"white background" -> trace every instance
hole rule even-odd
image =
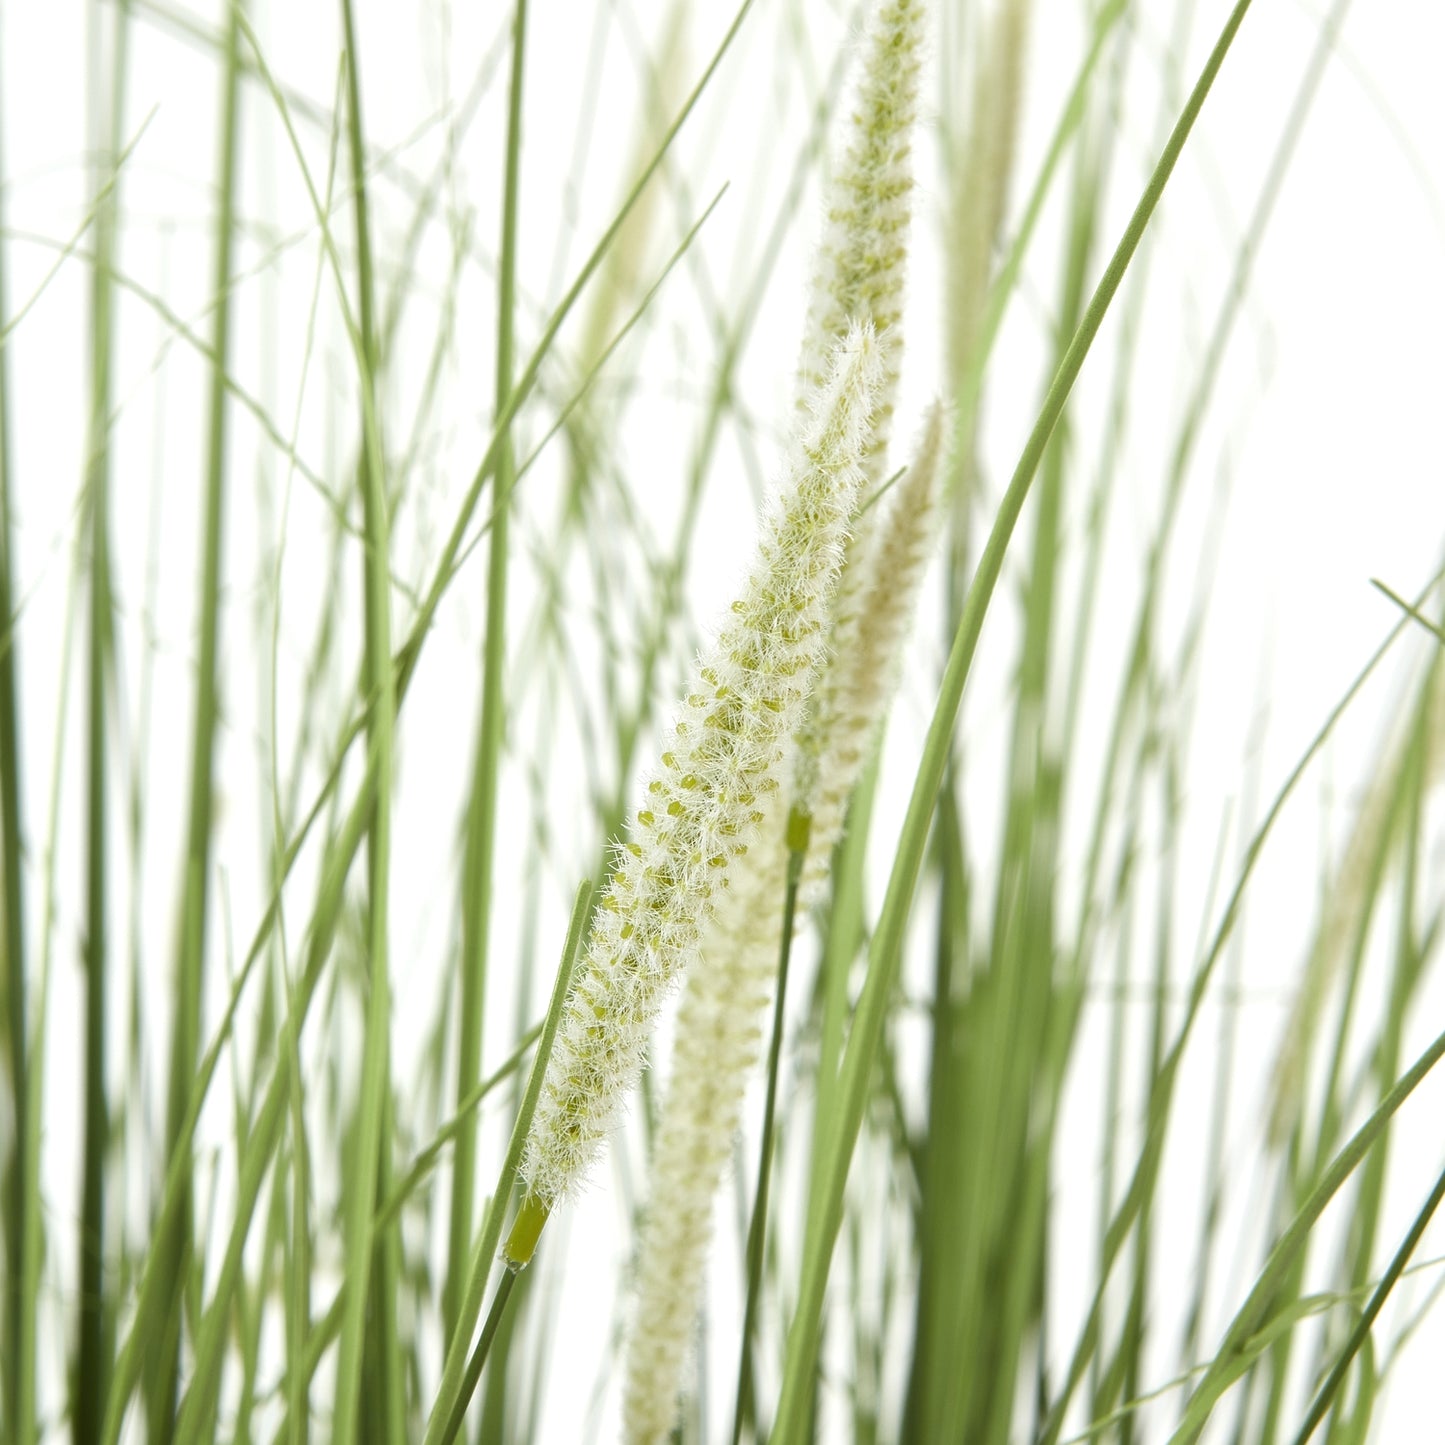
[[[1369,579],[1413,597],[1433,573],[1442,545],[1440,426],[1445,334],[1445,15],[1437,5],[1381,0],[1352,9],[1258,258],[1198,450],[1171,564],[1165,637],[1182,629],[1216,523],[1204,651],[1192,689],[1178,932],[1185,961],[1213,916],[1207,881],[1221,845],[1231,880],[1251,824],[1397,614]],[[46,1108],[47,1292],[63,1302],[73,1285],[78,1162],[82,789],[77,670],[68,733],[55,734],[66,601],[87,445],[87,270],[55,250],[80,232],[93,195],[88,114],[101,94],[87,58],[96,17],[86,6],[0,4],[0,87],[9,316],[36,299],[6,343],[15,392],[20,638],[35,935],[53,755],[62,779]],[[119,938],[137,938],[146,1006],[163,1038],[184,803],[203,440],[204,367],[152,305],[130,294],[120,300],[114,483],[128,778],[143,781],[147,823],[141,867],[114,878]],[[1096,756],[1173,438],[1251,209],[1322,20],[1297,0],[1256,0],[1157,220],[1092,668],[1098,679],[1079,745]],[[398,159],[373,194],[383,275],[411,214],[397,170],[430,174],[453,114],[489,54],[500,63],[446,181],[444,216],[474,229],[415,506],[398,524],[397,573],[424,583],[486,439],[492,391],[493,275],[505,82],[504,7],[362,5],[358,9],[368,141]],[[309,620],[328,583],[319,568],[325,507],[233,406],[218,866],[210,943],[217,979],[244,954],[264,890],[257,837],[266,822],[264,667],[251,618],[276,563],[277,505],[289,487],[279,652],[279,738],[292,737]],[[643,47],[659,30],[660,5],[546,0],[532,7],[521,212],[522,353],[609,217],[633,152]],[[830,7],[760,0],[710,97],[681,136],[677,184],[660,208],[648,277],[724,182],[730,187],[698,243],[710,287],[728,299],[750,276],[822,77],[846,27]],[[310,362],[303,349],[319,254],[311,209],[271,101],[254,82],[245,88],[244,209],[233,370],[273,417],[317,476],[337,485],[351,454],[349,370],[327,278]],[[393,882],[397,1075],[413,1076],[455,941],[454,871],[477,688],[485,577],[478,553],[454,584],[402,723],[397,856]],[[122,135],[136,144],[124,170],[121,269],[205,335],[218,89],[215,65],[173,27],[142,16],[135,27]],[[1426,639],[1412,634],[1366,693],[1280,823],[1249,897],[1241,958],[1243,1051],[1234,1147],[1250,1161],[1262,1088],[1317,903],[1319,879]],[[670,537],[712,352],[695,269],[679,268],[662,294],[660,324],[603,379],[627,405],[623,442],[629,484],[653,509],[645,524],[660,549]],[[614,1176],[604,1170],[544,1265],[564,1296],[542,1438],[576,1438],[626,1248]],[[1001,490],[1040,398],[1064,188],[1058,187],[995,359],[984,431],[986,485]],[[537,958],[554,958],[572,885],[597,850],[582,778],[559,766],[546,850],[530,835],[525,770],[513,767],[503,797],[499,898],[512,900],[531,871],[545,879]],[[815,191],[807,194],[738,375],[763,475],[785,413]],[[1097,276],[1158,149],[1157,99],[1174,7],[1141,8]],[[1016,634],[1017,568],[1006,571],[965,708],[979,835],[991,836],[1006,683]],[[742,568],[757,474],[731,445],[707,491],[691,569],[692,615],[705,626]],[[939,377],[939,173],[924,141],[901,438],[908,438]],[[1037,0],[1016,201],[1035,174],[1081,51],[1077,7]],[[335,12],[310,1],[252,12],[270,67],[286,83],[328,107],[340,57]],[[930,613],[899,697],[877,824],[878,863],[885,868],[942,653]],[[414,315],[385,401],[398,445],[449,289],[447,224],[435,225],[421,251]],[[1405,1114],[1381,1241],[1398,1239],[1442,1164],[1442,1090],[1426,1088]],[[1418,1438],[1438,1400],[1439,1314],[1400,1363],[1376,1437]],[[1085,1107],[1063,1130],[1060,1176],[1079,1180],[1077,1211],[1096,1197],[1096,1116]],[[518,549],[545,549],[558,469],[544,456],[521,498]],[[1180,1134],[1188,1147],[1206,1116],[1211,1017],[1181,1092]],[[1094,438],[1116,334],[1107,325],[1079,390],[1080,435]],[[693,83],[729,16],[698,5],[672,103]],[[1180,69],[1192,81],[1225,8],[1200,0]],[[1410,1059],[1439,1028],[1445,997],[1433,980],[1404,1049]],[[507,1052],[513,1004],[500,992],[489,1021],[488,1061]],[[493,940],[497,960],[516,957],[520,921],[503,906]],[[1079,1097],[1100,1061],[1101,1027],[1081,1045]],[[326,133],[299,125],[309,165],[324,176]],[[510,614],[520,627],[536,592],[522,563]],[[145,657],[154,668],[148,734],[136,727]],[[65,1340],[59,1313],[42,1362],[56,1381]],[[1066,1321],[1090,1275],[1083,1260],[1058,1305]],[[1166,1196],[1198,1187],[1184,1158],[1167,1176]],[[1228,1204],[1235,1225],[1262,1211],[1243,1188]],[[925,90],[935,117],[953,104],[931,72]],[[550,420],[541,407],[520,428],[530,448]],[[514,720],[512,746],[523,753],[536,709]],[[774,65],[804,34],[814,60]],[[597,97],[579,150],[579,110],[594,83]],[[1067,523],[1078,546],[1085,471]],[[1249,1282],[1243,1259],[1218,1315]],[[207,1124],[224,1147],[223,1110]]]

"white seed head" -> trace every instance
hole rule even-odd
[[[733,873],[729,898],[708,923],[698,964],[688,974],[674,1045],[674,1066],[654,1146],[649,1202],[643,1220],[624,1386],[624,1438],[628,1445],[663,1445],[675,1424],[682,1372],[700,1299],[717,1189],[726,1170],[747,1084],[759,1064],[778,956],[787,864],[784,824],[791,804],[812,799],[841,825],[842,807],[857,778],[863,747],[848,776],[820,784],[818,768],[852,756],[832,734],[859,705],[875,708],[862,727],[863,741],[885,702],[894,670],[875,633],[861,631],[882,578],[882,551],[895,563],[903,547],[894,524],[904,504],[928,510],[940,436],[936,418],[920,467],[928,476],[901,487],[881,538],[871,513],[858,521],[826,619],[827,645],[819,689],[796,724],[794,765],[769,810],[761,835]],[[862,47],[862,76],[843,156],[825,194],[825,224],[814,274],[799,370],[799,398],[815,393],[838,337],[862,321],[876,333],[882,378],[861,460],[863,501],[881,484],[901,358],[901,310],[912,182],[909,153],[918,93],[924,0],[884,0],[876,8]],[[870,697],[859,698],[857,647],[863,637],[881,680]],[[921,564],[889,585],[883,612],[894,614],[893,588],[911,596]],[[837,835],[836,827],[820,853],[825,859]],[[928,516],[918,516],[916,527],[926,537]]]
[[[859,87],[843,153],[824,195],[824,227],[816,260],[799,369],[800,397],[815,389],[826,369],[833,344],[857,321],[872,323],[884,358],[878,405],[863,465],[866,495],[881,483],[902,354],[901,322],[913,180],[910,159],[912,132],[917,113],[925,0],[886,0],[874,12],[863,39]]]
[[[922,0],[885,0],[874,12],[863,38],[859,90],[849,121],[845,149],[824,196],[825,225],[814,272],[799,371],[800,388],[811,388],[835,338],[854,318],[871,320],[883,351],[883,379],[863,462],[865,502],[883,482],[902,357],[901,322],[912,192],[911,137],[917,115],[925,7]],[[854,649],[856,626],[870,578],[877,509],[872,509],[859,518],[848,546],[829,623],[829,653],[836,657]],[[816,779],[808,771],[818,763],[821,743],[816,734],[819,710],[815,706],[802,738],[798,795],[805,798],[816,791]]]
[[[649,1199],[641,1225],[635,1295],[629,1329],[623,1400],[623,1437],[628,1445],[664,1445],[675,1423],[679,1388],[701,1296],[717,1191],[728,1165],[747,1083],[760,1059],[780,944],[787,856],[781,795],[777,794],[737,881],[708,928],[698,964],[688,974],[675,1032],[673,1071],[654,1143]]]
[[[529,1194],[548,1206],[583,1178],[614,1120],[621,1100],[636,1085],[652,1025],[665,997],[697,951],[703,926],[763,820],[768,796],[780,786],[785,748],[800,721],[823,654],[828,611],[861,478],[859,463],[878,382],[880,355],[872,329],[862,325],[844,340],[789,463],[789,475],[764,523],[758,559],[716,642],[700,657],[655,772],[628,824],[559,1028],[520,1171]]]
[[[797,805],[810,813],[812,822],[799,900],[803,908],[817,901],[825,886],[833,850],[842,834],[848,801],[861,773],[873,737],[887,709],[897,681],[898,662],[936,530],[938,481],[945,429],[945,409],[936,403],[930,411],[915,460],[897,484],[886,515],[878,526],[856,614],[849,618],[847,643],[830,660],[820,688],[815,725],[809,732],[809,741],[816,739],[816,753],[799,753]]]
[[[946,238],[944,283],[948,374],[959,384],[974,363],[986,311],[996,251],[1007,211],[1010,181],[1013,175],[1032,0],[1002,0],[986,26],[971,75],[972,102],[966,134],[959,138],[960,162],[952,175],[946,211]]]
[[[774,795],[757,840],[734,874],[728,896],[707,927],[698,964],[689,971],[674,1038],[674,1064],[654,1146],[649,1200],[641,1226],[635,1298],[629,1332],[624,1391],[625,1445],[663,1445],[672,1430],[711,1238],[715,1197],[728,1165],[748,1082],[758,1068],[776,972],[786,883],[785,817],[794,794]],[[803,873],[804,890],[818,891],[870,738],[896,681],[896,653],[905,632],[931,540],[944,421],[941,407],[934,406],[915,463],[901,480],[879,537],[852,654],[829,658],[824,675],[835,704],[821,719],[822,757],[808,773],[816,781],[810,842]]]

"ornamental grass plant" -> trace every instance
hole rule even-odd
[[[0,0],[0,1266],[0,1442],[210,1442],[1110,1442],[1431,1440],[1437,1428],[1445,995],[1439,976],[1441,627],[1433,462],[1445,159],[1428,15],[1405,44],[1368,6],[1015,0],[631,0],[486,7]]]

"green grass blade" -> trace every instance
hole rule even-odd
[[[290,1052],[316,983],[334,925],[343,883],[365,828],[377,782],[376,756],[372,752],[359,795],[329,853],[326,885],[312,921],[311,957],[296,1008],[288,1017],[282,1036],[294,1041],[279,1051],[275,1070],[242,1166],[231,1233],[214,1295],[198,1334],[196,1376],[204,1393],[216,1387],[224,1336],[226,1303],[236,1286],[245,1238],[278,1132],[290,1076]],[[404,694],[440,599],[452,578],[468,519],[495,465],[499,439],[534,383],[553,338],[610,244],[635,197],[657,166],[738,32],[753,0],[745,0],[694,90],[671,127],[653,161],[544,328],[543,336],[513,391],[459,513],[409,637],[396,658],[395,685],[398,699]],[[124,1355],[127,1377],[107,1412],[105,1440],[116,1441],[135,1368],[133,1353],[145,1320],[152,1317],[160,1302],[156,1279],[142,1280],[142,1302]],[[239,987],[203,1066],[193,1105],[203,1100],[215,1057],[228,1032],[239,995]],[[282,879],[340,774],[340,759],[288,853]],[[273,896],[239,983],[244,979],[275,919],[276,901]],[[245,16],[238,17],[274,97],[277,93]],[[167,1176],[167,1193],[179,1185],[185,1161],[173,1153]],[[363,716],[368,717],[380,688],[372,686]],[[191,1432],[200,1431],[201,1406],[194,1406]],[[197,1110],[193,1106],[187,1133],[193,1128]]]
[[[37,1300],[23,1287],[25,1242],[32,1213],[40,1203],[25,1164],[31,1152],[30,1130],[27,959],[21,867],[23,840],[20,783],[22,773],[17,684],[18,620],[15,608],[12,551],[13,543],[12,468],[13,450],[9,350],[0,346],[0,812],[0,914],[3,918],[5,1008],[0,1057],[5,1066],[15,1127],[13,1141],[0,1163],[0,1197],[3,1201],[6,1296],[0,1326],[0,1389],[4,1396],[4,1426],[10,1439],[24,1441],[34,1436],[34,1357],[25,1340],[38,1329]],[[8,245],[0,241],[0,318],[7,314]],[[5,236],[4,183],[0,180],[0,236]],[[3,135],[0,131],[0,177],[5,177]]]
[[[463,885],[463,921],[460,971],[458,1101],[474,1088],[479,1078],[491,918],[499,768],[505,722],[506,602],[509,554],[509,514],[516,467],[510,429],[503,431],[493,481],[494,504],[491,516],[482,694],[467,822]],[[526,0],[516,0],[513,23],[513,44],[498,273],[495,412],[500,416],[509,402],[514,364],[518,206],[527,7]],[[470,1248],[476,1163],[475,1116],[468,1114],[457,1137],[453,1171],[448,1260],[444,1294],[444,1317],[448,1336],[454,1331]]]
[[[290,1095],[291,1062],[298,1057],[297,1040],[332,946],[351,862],[365,835],[371,813],[369,792],[364,792],[337,833],[326,858],[308,948],[307,964],[293,1006],[283,1022],[274,1071],[241,1158],[230,1234],[211,1301],[196,1333],[195,1364],[177,1426],[177,1439],[184,1445],[200,1440],[220,1382],[222,1359],[247,1233],[278,1142]],[[165,1305],[158,1288],[159,1273],[148,1263],[142,1278],[135,1319],[117,1365],[116,1382],[108,1404],[103,1439],[106,1445],[117,1445],[126,1401],[137,1372],[136,1351]],[[184,1138],[189,1140],[231,1025],[244,983],[244,971],[233,992],[225,1021],[201,1065]],[[189,1150],[171,1155],[159,1229],[178,1208],[189,1167]]]
[[[469,525],[484,487],[493,476],[503,443],[515,416],[531,394],[561,326],[601,264],[647,184],[663,162],[673,142],[715,74],[752,7],[755,0],[742,0],[704,71],[660,141],[657,150],[559,302],[548,317],[533,353],[511,390],[509,401],[495,421],[492,433],[434,569],[434,578],[422,599],[411,631],[398,653],[398,694],[403,692],[442,597],[454,577]],[[284,98],[260,51],[259,40],[242,17],[242,26],[255,55],[257,66],[279,108],[327,238],[328,252],[339,274],[340,265],[290,121]]]
[[[167,1152],[176,1148],[187,1111],[197,1060],[203,1006],[205,946],[211,865],[215,738],[218,713],[218,652],[227,442],[225,377],[232,317],[231,289],[239,132],[238,31],[233,7],[227,33],[220,124],[219,207],[215,232],[213,354],[208,400],[207,445],[198,602],[199,634],[181,920],[175,971],[175,1010],[170,1048],[170,1073],[166,1120]],[[186,1198],[175,1218],[174,1228],[153,1240],[175,1316],[158,1340],[147,1389],[148,1439],[160,1445],[172,1439],[180,1369],[181,1274],[190,1251],[191,1201]]]
[[[99,264],[95,251],[87,252],[81,245],[82,238],[96,226],[103,213],[113,210],[116,198],[115,193],[122,171],[143,138],[154,114],[154,109],[126,145],[113,154],[107,176],[99,183],[88,209],[66,242],[48,244],[57,253],[54,260],[44,276],[16,312],[0,322],[0,343],[6,343],[33,308],[41,299],[69,259],[78,258],[94,266]],[[42,238],[32,237],[34,241],[45,244]]]
[[[1060,167],[1085,115],[1091,84],[1107,43],[1128,8],[1130,0],[1108,0],[1092,19],[1089,45],[1064,104],[1015,233],[988,294],[987,303],[980,318],[972,356],[966,358],[967,370],[956,380],[954,446],[952,452],[951,476],[958,479],[972,463],[968,453],[989,359],[1009,305],[1017,291],[1024,260]]]
[[[372,1230],[379,1234],[398,1220],[402,1211],[430,1176],[446,1146],[455,1138],[463,1115],[474,1111],[490,1092],[515,1074],[527,1052],[542,1037],[542,1022],[527,1030],[520,1044],[508,1059],[467,1097],[458,1112],[423,1149],[377,1211]],[[345,1302],[346,1286],[343,1282],[322,1320],[306,1335],[304,1347],[288,1350],[289,1365],[283,1387],[287,1400],[287,1410],[273,1438],[277,1443],[294,1439],[304,1427],[304,1398],[323,1356],[340,1334]]]
[[[1248,885],[1271,832],[1306,771],[1407,624],[1402,619],[1376,649],[1326,719],[1282,785],[1246,851],[1245,860],[1205,957],[1195,972],[1184,1017],[1169,1052],[1151,1080],[1146,1138],[1126,1193],[1105,1231],[1100,1266],[1100,1276],[1087,1320],[1081,1330],[1063,1386],[1054,1401],[1039,1438],[1044,1445],[1052,1445],[1061,1435],[1064,1412],[1098,1341],[1105,1291],[1112,1268],[1146,1200],[1151,1196],[1163,1152],[1164,1136],[1180,1064],[1218,961],[1234,929]]]
[[[1445,630],[1424,616],[1418,609],[1401,597],[1384,582],[1372,578],[1370,583],[1393,603],[1419,624],[1438,641],[1445,645]]]
[[[366,603],[364,678],[367,692],[377,689],[377,700],[368,720],[368,749],[375,778],[374,807],[368,834],[368,991],[352,1187],[347,1194],[345,1266],[347,1293],[337,1365],[333,1427],[337,1440],[358,1439],[358,1418],[375,1236],[371,1219],[389,1167],[390,1057],[389,888],[393,738],[396,703],[395,678],[391,663],[390,533],[385,458],[376,399],[376,338],[373,317],[373,279],[359,75],[360,60],[351,0],[341,0],[346,42],[347,109],[354,198],[358,278],[357,344],[364,444],[362,478],[366,544],[363,573]],[[394,1332],[385,1329],[379,1349],[380,1384],[388,1401],[395,1399],[402,1377]],[[378,1297],[372,1319],[395,1318],[397,1300]],[[388,1439],[395,1420],[384,1406]]]
[[[458,1396],[446,1425],[441,1434],[440,1445],[452,1445],[461,1432],[469,1402],[476,1389],[490,1349],[501,1327],[512,1292],[518,1281],[517,1273],[506,1269],[502,1274],[476,1346],[468,1362]]]
[[[819,1236],[806,1242],[797,1310],[789,1331],[782,1395],[773,1439],[776,1445],[790,1445],[804,1438],[825,1288],[833,1247],[841,1221],[844,1187],[885,1019],[892,997],[905,927],[964,686],[1010,537],[1046,446],[1095,337],[1247,10],[1250,0],[1238,0],[1196,84],[1058,370],[1002,502],[964,606],[916,779],[869,959],[869,969],[842,1067],[839,1117],[831,1134],[829,1166]]]
[[[1052,1027],[1061,1010],[1055,981],[1057,844],[1064,779],[1061,741],[1048,721],[1059,715],[1058,684],[1052,675],[1069,423],[1066,411],[1049,441],[1033,491],[1034,536],[1028,569],[1005,812],[988,950],[977,966],[967,1007],[957,1010],[957,1050],[965,1066],[929,1126],[958,1140],[963,1157],[954,1166],[956,1189],[944,1186],[927,1203],[939,1218],[956,1271],[943,1283],[928,1260],[922,1266],[949,1302],[955,1329],[935,1346],[939,1369],[930,1381],[918,1427],[928,1437],[1005,1441],[1015,1409],[1020,1352],[1042,1284],[1037,1203],[1046,1199],[1051,1096],[1038,1082],[1062,1075],[1047,1059],[1048,1050],[1065,1047],[1069,1034]],[[1056,314],[1057,366],[1082,317],[1115,129],[1099,120],[1117,98],[1112,87],[1098,95],[1080,126]],[[950,1362],[959,1357],[987,1360],[985,1368],[960,1372]]]
[[[1305,1445],[1339,1393],[1349,1366],[1368,1340],[1374,1323],[1445,1195],[1445,1171],[1441,1172],[1431,1192],[1391,1260],[1326,1378],[1321,1384],[1295,1439],[1295,1445]]]
[[[811,819],[794,808],[789,814],[787,826],[787,871],[771,1034],[767,1061],[765,1101],[755,1193],[746,1246],[746,1274],[743,1321],[731,1445],[740,1445],[745,1422],[753,1420],[756,1412],[753,1352],[762,1280],[770,1186],[773,1162],[778,1080],[785,1024],[786,990],[794,938],[798,890],[807,849]]]
[[[90,296],[90,404],[85,495],[89,540],[89,635],[87,644],[85,994],[83,1178],[79,1228],[80,1306],[71,1395],[73,1445],[91,1445],[97,1438],[110,1371],[106,1342],[112,1300],[105,1283],[106,1218],[105,1178],[111,1142],[105,1081],[105,1034],[109,978],[108,823],[109,762],[107,728],[107,686],[113,667],[114,625],[111,586],[109,499],[111,461],[109,424],[114,384],[115,298],[111,280],[118,224],[118,189],[111,163],[111,188],[96,214],[95,265]],[[128,61],[129,18],[122,6],[115,34],[101,154],[110,153],[121,126]],[[97,13],[94,22],[104,30],[104,17]]]
[[[1276,1304],[1277,1294],[1325,1207],[1373,1148],[1402,1104],[1445,1055],[1445,1032],[1431,1043],[1334,1158],[1274,1248],[1247,1299],[1235,1315],[1214,1358],[1189,1400],[1181,1423],[1171,1437],[1171,1445],[1182,1445],[1197,1440],[1219,1399],[1260,1354]]]

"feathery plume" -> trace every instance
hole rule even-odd
[[[798,371],[800,399],[818,386],[835,341],[857,322],[872,322],[883,361],[878,403],[864,460],[865,496],[881,484],[902,357],[901,319],[913,181],[910,159],[912,131],[917,114],[925,0],[887,0],[876,8],[863,38],[859,87],[845,150],[824,197],[825,218],[810,290],[810,301]]]
[[[653,1153],[650,1199],[642,1228],[635,1302],[624,1388],[624,1437],[629,1445],[661,1445],[675,1422],[682,1368],[700,1299],[716,1192],[726,1170],[749,1078],[759,1065],[781,938],[788,854],[784,824],[791,805],[808,810],[800,796],[774,796],[757,839],[726,900],[707,931],[699,964],[689,972],[677,1023],[673,1069]],[[841,829],[846,804],[896,681],[896,657],[909,622],[932,537],[943,426],[943,408],[933,407],[916,462],[902,478],[880,534],[854,651],[827,664],[842,680],[832,691],[838,710],[821,721],[822,753],[802,886],[817,891]]]
[[[709,929],[702,958],[689,974],[677,1020],[673,1071],[654,1143],[649,1202],[643,1221],[623,1398],[623,1438],[630,1445],[662,1445],[676,1420],[679,1388],[700,1301],[718,1185],[725,1174],[749,1078],[758,1065],[777,963],[782,924],[783,879],[787,863],[781,790],[776,793],[746,868]]]
[[[949,394],[959,399],[954,418],[955,427],[944,490],[949,499],[953,588],[961,589],[970,573],[969,523],[978,468],[976,433],[983,359],[981,351],[995,267],[1006,216],[1015,159],[1031,13],[1031,0],[1001,0],[989,21],[972,65],[955,83],[956,92],[972,91],[971,111],[950,151],[958,157],[947,166],[945,270],[945,372]],[[961,606],[961,592],[957,592],[952,606]]]
[[[514,1266],[524,1263],[553,1202],[582,1179],[611,1126],[621,1098],[636,1084],[652,1024],[666,994],[696,951],[703,925],[763,818],[766,797],[778,788],[785,744],[798,725],[823,652],[828,605],[838,572],[860,478],[858,463],[878,381],[879,357],[871,326],[851,331],[812,410],[811,422],[790,461],[791,475],[765,523],[760,554],[730,621],[699,662],[657,771],[617,853],[617,865],[596,913],[580,976],[569,997],[524,1153],[520,1174],[528,1192],[505,1253]]]
[[[817,752],[803,757],[796,805],[811,818],[808,850],[802,873],[800,903],[805,908],[818,901],[826,883],[832,851],[841,837],[848,801],[858,781],[873,736],[884,715],[897,681],[898,655],[907,632],[935,532],[945,416],[943,405],[935,403],[929,414],[916,458],[900,481],[866,569],[863,606],[851,629],[850,647],[830,660],[816,728]]]
[[[883,381],[863,464],[865,502],[882,483],[902,356],[901,322],[912,192],[911,137],[916,116],[924,30],[924,0],[885,0],[876,10],[864,36],[860,84],[843,157],[825,197],[826,224],[815,271],[799,374],[802,383],[815,373],[830,341],[855,318],[872,320],[884,357]],[[855,631],[867,588],[875,519],[871,510],[860,517],[850,539],[829,622],[829,655],[846,658],[856,647]],[[822,741],[818,731],[822,716],[837,712],[835,671],[828,667],[820,680],[820,695],[800,736],[800,771],[796,793],[803,800],[813,793]]]
[[[965,135],[959,138],[958,161],[951,167],[946,206],[947,245],[945,274],[946,358],[948,373],[957,391],[974,362],[987,304],[1000,235],[1006,216],[1015,157],[1031,11],[1031,0],[1003,0],[991,17],[970,76],[972,103]]]
[[[824,813],[807,857],[822,856],[824,872],[872,723],[881,715],[894,677],[891,662],[923,560],[941,432],[936,415],[923,454],[893,501],[879,557],[912,569],[889,578],[870,564],[872,513],[858,520],[828,617],[828,656],[815,697],[795,736],[798,759],[784,795],[774,800],[758,841],[735,876],[733,894],[708,928],[700,964],[689,973],[675,1034],[674,1067],[654,1149],[650,1200],[642,1226],[637,1284],[624,1387],[624,1436],[630,1445],[662,1445],[675,1422],[682,1367],[700,1298],[717,1188],[725,1172],[748,1080],[758,1065],[778,956],[788,860],[785,825],[791,806]],[[825,228],[815,269],[799,369],[800,397],[815,387],[838,336],[862,320],[874,327],[881,357],[880,390],[862,460],[865,499],[881,484],[901,361],[901,312],[912,182],[910,152],[921,60],[923,0],[882,0],[864,38],[860,84],[843,157],[825,195]],[[827,735],[860,706],[874,709],[853,744]],[[875,604],[869,592],[881,580],[885,596],[869,633],[859,633]],[[829,765],[852,766],[820,789],[818,769],[825,755]],[[876,663],[872,690],[854,675],[866,658]]]

